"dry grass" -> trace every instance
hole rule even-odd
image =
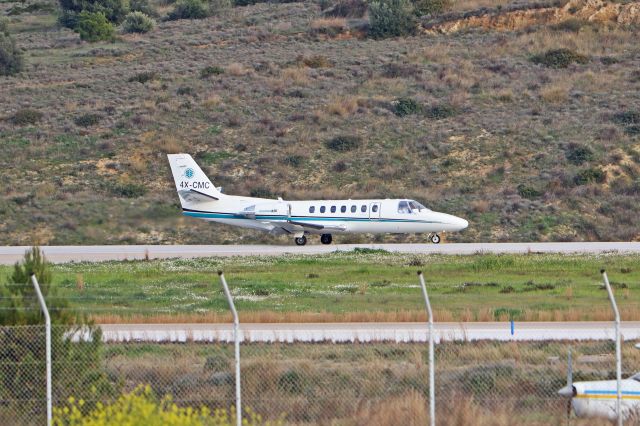
[[[233,76],[243,76],[248,74],[251,73],[251,70],[242,64],[235,62],[230,64],[225,68],[226,73]]]
[[[328,114],[336,115],[340,117],[346,117],[356,112],[358,108],[358,98],[350,96],[345,97],[333,97],[326,106],[326,110]]]
[[[171,135],[162,137],[158,142],[157,147],[158,151],[168,154],[173,154],[182,152],[182,146],[176,137]]]
[[[328,312],[286,312],[264,311],[247,311],[239,313],[241,322],[248,323],[296,323],[379,322],[426,322],[427,318],[424,311],[392,311],[336,313]],[[150,315],[136,314],[128,315],[106,314],[91,314],[91,319],[100,324],[139,323],[226,323],[231,322],[231,316],[227,313],[208,312],[200,314],[193,313],[179,314],[154,314]],[[530,322],[543,321],[608,321],[613,318],[609,307],[595,307],[586,312],[579,309],[572,309],[545,311],[525,311],[515,319],[518,321]],[[502,322],[511,320],[509,313],[497,315],[493,308],[482,308],[475,310],[468,309],[458,312],[440,308],[434,310],[434,321],[439,322],[490,322],[497,321]],[[640,311],[631,307],[621,309],[622,320],[631,321],[640,321]],[[570,299],[573,295],[572,290],[566,290],[565,297]],[[367,293],[367,287],[359,287],[358,291],[362,294]]]
[[[346,31],[348,28],[347,20],[344,18],[337,18],[322,18],[316,19],[311,22],[310,27],[314,32],[327,33],[333,33]]]
[[[286,68],[281,71],[281,83],[285,85],[285,87],[289,85],[303,86],[307,86],[310,81],[309,76],[309,72],[308,68],[296,67]]]
[[[540,95],[543,100],[548,103],[557,104],[561,104],[566,103],[569,98],[569,87],[566,81],[562,81],[564,82],[554,83],[549,85],[545,87],[541,90]]]

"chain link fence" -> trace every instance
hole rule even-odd
[[[244,409],[260,415],[262,422],[276,424],[415,425],[428,423],[428,351],[425,343],[243,343],[241,349],[242,393]],[[609,341],[537,342],[458,341],[437,343],[435,356],[436,366],[437,424],[535,425],[564,424],[567,417],[567,401],[556,393],[566,382],[568,349],[572,348],[574,380],[615,379],[614,343]],[[93,341],[87,332],[54,325],[53,330],[53,405],[61,408],[71,397],[83,401],[88,411],[99,402],[108,403],[142,385],[149,385],[157,396],[169,396],[180,406],[232,409],[235,401],[234,357],[233,344],[218,342],[153,343],[149,342],[108,343],[98,346],[99,332],[93,331]],[[46,423],[44,326],[0,326],[0,424],[39,425]],[[640,352],[628,341],[623,348],[623,375],[628,376],[640,369]]]

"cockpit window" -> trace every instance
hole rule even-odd
[[[404,200],[403,200],[399,202],[398,207],[398,213],[410,213],[412,212],[408,201]]]
[[[424,210],[428,210],[425,206],[418,202],[414,200],[412,200],[408,201],[411,210],[417,210],[419,211]]]

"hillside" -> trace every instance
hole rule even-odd
[[[162,21],[148,34],[119,34],[115,42],[88,43],[56,24],[57,2],[29,0],[25,3],[0,1],[0,14],[7,16],[9,31],[25,53],[25,70],[14,77],[0,76],[0,244],[219,243],[289,241],[182,217],[164,153],[182,151],[195,155],[214,182],[228,193],[301,199],[310,198],[412,197],[432,208],[467,218],[471,226],[461,234],[447,236],[448,241],[513,241],[640,240],[640,56],[638,3],[583,1],[566,4],[496,0],[463,0],[444,15],[421,18],[421,29],[416,36],[379,40],[366,37],[366,18],[327,18],[322,12],[331,2],[265,3],[233,8],[208,19]],[[332,138],[348,136],[357,142],[351,149],[326,145]],[[375,241],[426,240],[424,236],[386,236]],[[369,241],[367,236],[336,237],[337,242]],[[161,16],[171,10],[171,3],[154,4]],[[607,6],[606,12],[586,14],[586,8]]]

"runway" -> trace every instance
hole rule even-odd
[[[356,248],[377,249],[400,253],[415,254],[467,255],[477,253],[561,253],[565,254],[576,253],[589,253],[593,254],[610,252],[629,253],[640,253],[640,242],[571,242],[569,243],[480,243],[424,244],[353,244],[297,246],[293,245],[126,245],[100,246],[42,246],[45,256],[51,261],[56,263],[88,261],[126,260],[150,258],[188,258],[222,256],[275,256],[289,254],[304,254],[309,255],[329,253],[339,251],[351,251]],[[0,264],[12,264],[22,258],[29,246],[0,246]]]
[[[240,324],[240,334],[243,342],[367,342],[380,341],[403,342],[424,342],[428,340],[428,326],[424,323],[303,323],[261,324]],[[504,341],[560,340],[611,340],[614,336],[613,322],[515,322],[512,331],[510,322],[438,323],[434,325],[436,342],[447,341],[497,340]],[[228,342],[233,341],[232,324],[103,324],[102,329],[104,342]],[[623,322],[620,329],[624,340],[635,340],[640,338],[640,322]]]

